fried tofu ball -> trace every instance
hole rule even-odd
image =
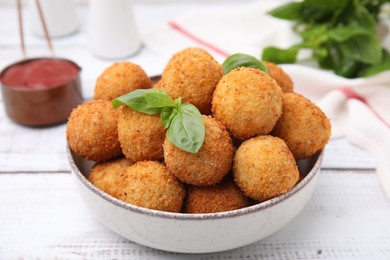
[[[283,140],[272,136],[259,136],[245,141],[237,150],[234,158],[233,169],[234,181],[243,192],[247,196],[259,201],[264,201],[280,195],[288,191],[294,187],[299,178],[299,172],[294,157]]]
[[[222,65],[217,62],[209,53],[204,50],[197,48],[187,48],[175,54],[169,61],[163,71],[162,76],[162,88],[166,90],[168,95],[175,99],[182,96],[182,103],[190,103],[196,106],[202,114],[210,114],[212,96],[216,86],[223,75]]]
[[[119,113],[112,106],[110,101],[102,100],[94,100],[82,104],[73,110],[68,120],[66,132],[67,140],[70,147],[77,155],[85,159],[101,162],[102,161],[106,161],[121,154],[121,149],[118,137],[117,124]]]
[[[232,141],[226,128],[218,121],[210,116],[206,116],[202,115],[205,127],[205,137],[204,142],[197,154],[188,153],[175,146],[166,138],[164,144],[164,157],[167,168],[180,180],[185,183],[199,186],[212,185],[221,181],[228,173],[231,168],[234,151]]]
[[[130,160],[134,162],[146,160],[158,160],[163,159],[163,145],[165,138],[165,130],[161,122],[159,114],[153,115],[149,115],[138,112],[126,106],[122,106],[120,109],[120,113],[118,123],[118,136],[123,154]]]
[[[146,208],[157,210],[172,212],[180,212],[185,195],[185,190],[183,184],[175,177],[171,174],[163,164],[153,161],[141,161],[143,162],[138,162],[126,169],[122,176],[122,179],[117,190],[117,197],[127,203]]]
[[[185,208],[187,213],[211,213],[227,211],[234,210],[246,207],[250,205],[249,201],[244,195],[240,189],[236,186],[231,178],[228,178],[215,185],[211,186],[206,186],[202,187],[196,186],[190,186],[188,189],[187,199],[185,203]]]
[[[98,78],[96,83],[94,95],[93,99],[101,99],[110,101],[115,98],[137,89],[144,89],[152,87],[152,83],[150,79],[145,72],[139,65],[129,62],[119,62],[113,64],[104,70],[102,74]]]
[[[121,179],[121,175],[128,167],[132,165],[132,162],[125,158],[117,159],[102,163],[98,163],[93,166],[90,171],[88,178],[88,180],[98,188],[104,192],[112,196],[116,197],[116,191]]]
[[[268,134],[273,128],[276,122],[282,114],[282,97],[283,93],[281,89],[273,79],[260,70],[252,68],[239,67],[224,75],[217,86],[214,93],[212,104],[212,108],[213,116],[224,124],[232,135],[239,139],[247,139],[259,135]]]
[[[263,62],[267,69],[269,73],[269,76],[273,78],[281,88],[284,93],[291,92],[293,92],[294,88],[294,85],[292,80],[288,74],[279,66],[273,63],[265,61],[263,61]]]
[[[329,120],[320,108],[303,96],[295,93],[285,93],[283,97],[283,113],[272,132],[272,135],[279,137],[284,140],[296,159],[301,159],[308,158],[325,147],[330,137],[331,133],[331,125]]]

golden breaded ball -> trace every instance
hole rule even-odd
[[[76,154],[88,160],[99,161],[106,161],[121,154],[121,149],[118,137],[117,124],[119,113],[112,106],[110,101],[102,100],[94,100],[82,104],[73,110],[68,120],[66,132],[67,140],[70,147]]]
[[[185,183],[199,186],[212,185],[221,181],[228,173],[231,168],[234,149],[231,138],[225,127],[215,119],[210,116],[206,116],[202,115],[205,127],[205,137],[204,142],[197,154],[188,153],[176,147],[166,138],[164,144],[164,157],[167,168],[179,179]]]
[[[117,190],[117,197],[127,203],[146,208],[157,210],[173,212],[180,212],[182,207],[183,202],[185,195],[185,190],[183,184],[167,170],[163,164],[153,161],[141,161],[143,162],[138,162],[126,169],[122,176],[122,179]]]
[[[162,81],[160,78],[160,80],[156,82],[153,86],[153,88],[160,90],[164,90],[162,85]]]
[[[125,158],[118,158],[120,159],[115,159],[107,162],[95,164],[91,169],[89,173],[88,180],[98,188],[104,192],[112,196],[116,197],[116,191],[121,179],[121,175],[128,167],[132,165],[132,162]]]
[[[146,160],[158,160],[163,159],[163,145],[165,138],[165,130],[163,127],[159,114],[153,115],[149,115],[133,110],[125,105],[120,108],[120,113],[118,123],[118,136],[123,154],[130,160],[134,162]]]
[[[252,68],[239,67],[224,75],[217,86],[214,93],[212,104],[212,111],[215,118],[221,121],[234,136],[239,139],[247,139],[259,135],[268,134],[273,128],[276,122],[282,114],[282,97],[283,93],[281,89],[273,79],[260,70]]]
[[[330,137],[331,133],[331,125],[329,120],[320,108],[303,96],[295,93],[285,93],[283,97],[283,113],[272,132],[272,135],[277,136],[284,140],[296,159],[301,159],[308,158],[325,147]]]
[[[150,79],[145,72],[139,65],[129,62],[121,62],[113,64],[104,70],[102,74],[98,77],[95,88],[94,99],[102,99],[111,101],[115,98],[128,93],[137,89],[144,89],[152,87],[152,83]]]
[[[246,207],[250,205],[248,200],[241,191],[234,183],[229,177],[221,182],[215,185],[211,186],[203,186],[205,187],[193,186],[189,187],[187,194],[187,198],[185,203],[185,207],[186,213],[211,213],[227,211],[234,210]]]
[[[182,96],[182,103],[190,103],[196,106],[202,114],[210,114],[212,96],[215,88],[223,74],[222,65],[217,62],[209,53],[204,50],[197,48],[187,48],[175,54],[169,61],[163,71],[162,76],[162,88],[167,91],[168,95],[175,99]]]
[[[279,66],[273,63],[265,61],[263,61],[263,62],[267,69],[269,73],[269,76],[273,78],[281,88],[284,93],[293,92],[294,90],[294,85],[292,80],[288,74]]]
[[[294,157],[283,140],[272,136],[259,136],[245,141],[237,150],[234,158],[233,169],[234,181],[243,192],[247,196],[259,201],[264,201],[280,195],[288,191],[294,187],[299,178],[299,172]]]

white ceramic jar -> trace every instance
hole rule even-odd
[[[106,59],[118,59],[128,57],[136,53],[141,48],[141,43],[134,17],[132,2],[132,0],[90,0],[88,23],[88,42],[91,52],[98,57]]]
[[[59,37],[68,35],[77,31],[79,27],[79,23],[78,19],[75,5],[74,1],[70,0],[40,0],[40,4],[49,34],[52,37]],[[45,36],[44,31],[42,23],[37,6],[35,0],[29,0],[29,24],[31,32],[36,35],[41,36]]]

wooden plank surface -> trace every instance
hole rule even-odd
[[[372,259],[390,259],[390,203],[380,188],[374,172],[369,170],[363,170],[359,172],[322,170],[312,198],[300,214],[284,228],[275,234],[261,241],[243,248],[216,254],[190,255],[169,253],[144,247],[131,242],[113,233],[98,222],[85,206],[76,190],[73,177],[70,173],[56,174],[0,174],[0,259],[43,258],[43,259],[55,257],[93,259],[97,258],[114,259],[150,259],[154,258],[163,259],[281,259],[344,259],[349,258]]]

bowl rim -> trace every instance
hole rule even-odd
[[[316,161],[312,168],[306,176],[288,192],[271,199],[256,204],[251,206],[235,210],[213,213],[203,213],[197,214],[168,212],[144,208],[124,202],[102,191],[92,184],[81,172],[74,161],[73,152],[68,143],[66,146],[68,159],[72,172],[83,185],[98,196],[107,201],[114,204],[114,205],[133,212],[147,215],[153,217],[157,217],[178,220],[202,220],[219,219],[236,217],[251,214],[281,203],[298,192],[308,184],[319,171],[321,166],[324,155],[324,149],[312,156],[317,156]]]

